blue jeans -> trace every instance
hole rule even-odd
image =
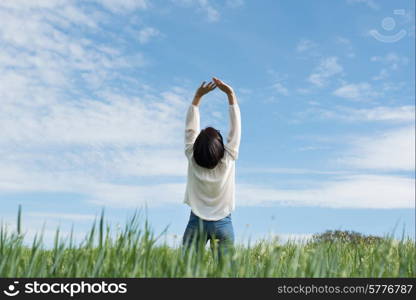
[[[191,210],[190,216],[183,238],[182,244],[186,249],[195,244],[195,249],[198,251],[201,246],[205,246],[208,240],[210,240],[210,245],[212,250],[217,249],[218,258],[220,259],[230,250],[231,250],[234,243],[234,233],[231,218],[231,214],[217,221],[210,221],[204,220],[195,215]],[[214,247],[214,241],[215,239],[218,247]]]

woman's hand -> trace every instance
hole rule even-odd
[[[215,83],[211,82],[205,85],[205,81],[203,81],[201,85],[197,90],[195,96],[201,97],[216,88],[216,87]]]
[[[208,93],[216,88],[216,84],[212,82],[210,82],[207,84],[206,85],[204,80],[201,85],[197,90],[193,99],[192,104],[198,106],[201,98],[202,98],[202,96]]]
[[[231,86],[230,86],[219,79],[215,77],[213,77],[213,80],[216,85],[222,91],[228,95],[230,95],[234,93],[234,92]]]

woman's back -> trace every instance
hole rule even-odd
[[[197,105],[190,105],[187,113],[185,133],[185,153],[188,159],[188,175],[184,203],[188,204],[196,215],[205,220],[218,220],[225,217],[233,211],[235,207],[235,162],[238,157],[238,153],[241,136],[241,119],[240,110],[233,92],[233,102],[229,105],[230,129],[227,140],[227,144],[224,145],[224,156],[213,169],[204,168],[197,163],[194,158],[193,147],[197,133],[199,133],[199,109]]]

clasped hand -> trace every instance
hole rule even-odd
[[[233,93],[233,91],[232,87],[215,77],[213,77],[211,81],[207,84],[204,80],[201,85],[197,90],[195,96],[200,97],[201,97],[206,94],[213,90],[217,87],[222,91],[228,95]]]

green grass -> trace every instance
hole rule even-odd
[[[371,243],[359,242],[318,242],[298,243],[290,242],[282,244],[272,240],[259,242],[251,247],[237,245],[234,252],[224,257],[223,264],[219,262],[209,249],[198,252],[193,251],[183,252],[181,248],[172,248],[165,244],[156,242],[163,237],[164,232],[157,236],[153,232],[146,221],[142,225],[137,213],[128,221],[123,230],[115,233],[105,223],[103,214],[98,222],[93,224],[90,231],[82,242],[76,244],[71,236],[62,238],[57,228],[53,247],[44,247],[41,233],[35,237],[30,246],[24,243],[21,224],[21,212],[19,208],[17,232],[9,232],[3,224],[0,231],[0,277],[415,277],[415,245],[413,240],[403,238],[399,241],[387,236],[380,240]]]

